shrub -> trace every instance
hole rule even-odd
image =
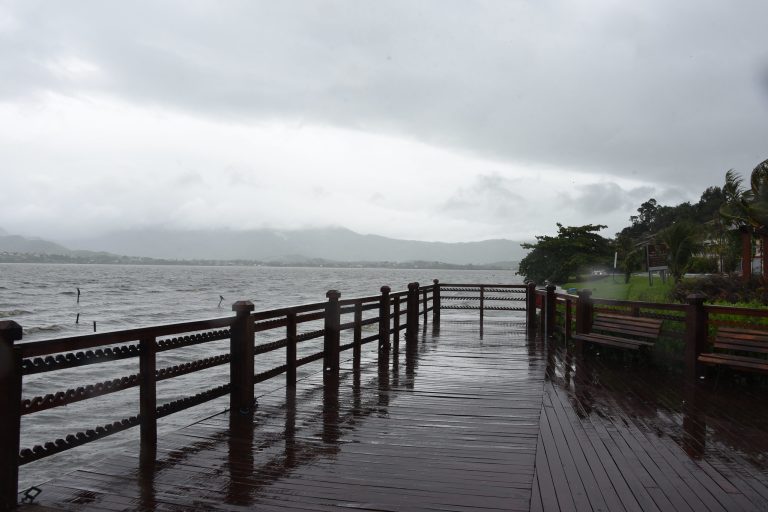
[[[704,257],[693,257],[690,261],[688,268],[688,272],[693,273],[702,274],[711,273],[715,273],[718,271],[718,267],[717,260],[712,258]]]
[[[758,304],[763,307],[768,305],[768,286],[759,278],[754,278],[744,283],[740,276],[732,275],[711,275],[693,279],[687,279],[677,284],[673,292],[674,299],[681,302],[685,301],[686,296],[692,293],[699,293],[706,296],[708,302],[745,303]]]

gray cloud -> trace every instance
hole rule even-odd
[[[446,215],[468,220],[504,224],[520,216],[520,205],[524,203],[524,198],[511,190],[514,186],[513,181],[496,174],[482,174],[475,177],[471,185],[457,189],[440,207],[440,212]]]
[[[703,186],[732,166],[747,170],[765,157],[766,109],[764,75],[768,59],[768,36],[762,24],[768,13],[768,4],[760,0],[742,1],[737,8],[715,0],[667,3],[659,0],[636,6],[595,2],[418,2],[230,2],[226,3],[152,2],[16,2],[0,27],[0,71],[4,75],[0,93],[7,98],[53,90],[69,94],[105,92],[141,102],[167,104],[216,116],[306,119],[366,130],[406,133],[420,140],[518,162],[531,162],[633,177],[680,185],[696,179]],[[62,72],[74,58],[97,66],[99,74],[80,69]]]
[[[231,158],[205,154],[206,133],[195,133],[194,163],[164,167],[185,155],[184,145],[142,154],[140,164],[157,165],[156,174],[171,173],[169,180],[199,192],[197,197],[179,197],[180,217],[187,220],[212,187],[226,197],[235,190],[256,204],[283,206],[287,199],[275,194],[297,184],[288,197],[295,202],[291,223],[334,221],[326,212],[308,211],[326,195],[342,194],[346,201],[366,197],[391,227],[417,211],[438,227],[439,215],[456,222],[448,230],[469,238],[495,232],[511,236],[555,221],[526,213],[543,197],[558,200],[557,220],[565,223],[604,222],[603,214],[618,224],[653,194],[662,202],[694,201],[707,186],[722,183],[726,168],[748,171],[765,158],[768,124],[768,34],[763,27],[768,5],[764,0],[744,0],[737,6],[714,0],[649,1],[636,4],[595,0],[535,2],[432,0],[379,2],[361,1],[107,2],[91,0],[64,3],[27,0],[0,4],[0,104],[15,104],[34,111],[44,109],[51,94],[87,101],[106,97],[145,110],[250,127],[279,122],[296,132],[307,126],[331,127],[425,143],[477,161],[478,172],[461,165],[442,183],[410,193],[440,197],[424,207],[407,192],[421,161],[396,161],[403,168],[390,170],[394,179],[382,184],[361,173],[359,159],[341,179],[360,182],[342,192],[327,168],[315,171],[324,143],[307,148],[270,138],[270,143],[302,154],[309,170],[292,174],[277,156],[261,162],[265,147]],[[59,147],[49,153],[0,139],[0,157],[6,169],[18,169],[18,177],[2,176],[9,191],[16,182],[19,196],[34,181],[40,202],[22,209],[5,206],[18,222],[52,223],[63,215],[45,209],[57,202],[65,204],[86,184],[106,202],[86,218],[127,218],[112,196],[134,205],[127,181],[78,175],[89,160],[108,166],[137,154],[110,155],[100,140],[93,142],[93,154],[71,156]],[[59,186],[48,167],[59,162],[72,185]],[[535,173],[557,176],[557,188],[545,180],[538,190]],[[152,197],[164,203],[170,195],[157,188]],[[237,146],[249,149],[249,139],[242,134]],[[559,176],[582,175],[570,184]],[[364,222],[360,223],[375,231],[376,219]],[[226,219],[234,214],[216,202]],[[251,214],[265,220],[266,209]],[[345,165],[332,158],[325,166]]]

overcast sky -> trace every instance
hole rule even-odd
[[[653,196],[663,205],[696,200],[708,185],[721,185],[729,167],[746,174],[768,156],[768,4],[765,0],[525,1],[226,1],[2,1],[0,10],[0,226],[9,232],[59,239],[86,237],[103,231],[150,226],[224,228],[344,226],[359,232],[422,240],[465,241],[501,237],[521,240],[556,231],[555,224],[608,223],[607,236],[621,229],[642,202]]]

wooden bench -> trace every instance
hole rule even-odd
[[[603,313],[595,315],[590,333],[586,334],[580,333],[574,334],[572,338],[581,341],[633,350],[638,350],[643,347],[652,347],[659,337],[663,320],[613,314]]]
[[[722,327],[718,329],[714,344],[714,352],[699,354],[698,361],[705,364],[729,366],[734,369],[768,373],[768,359],[758,356],[762,354],[768,354],[768,332],[764,331]],[[735,351],[747,355],[740,355],[724,352],[718,352],[721,350]]]

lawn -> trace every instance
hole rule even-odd
[[[581,282],[563,283],[562,288],[566,290],[572,288],[592,290],[592,296],[596,298],[653,302],[671,302],[670,293],[674,286],[670,278],[665,284],[658,276],[654,276],[652,285],[649,285],[648,274],[632,275],[628,284],[624,284],[624,277],[619,275],[613,276],[608,276]]]

